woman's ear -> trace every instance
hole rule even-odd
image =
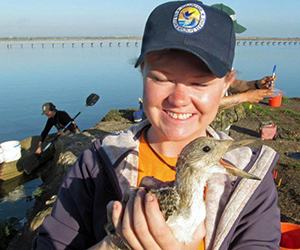
[[[225,79],[224,83],[224,87],[223,91],[222,96],[224,96],[226,92],[234,80],[235,78],[235,72],[232,70],[228,72],[224,78],[225,78],[224,81]]]

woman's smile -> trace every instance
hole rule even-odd
[[[172,118],[178,120],[186,120],[193,116],[193,114],[191,113],[180,113],[169,111],[164,111]]]
[[[184,145],[197,137],[206,135],[206,128],[214,118],[218,110],[219,103],[226,90],[229,85],[224,78],[216,78],[202,61],[193,55],[184,51],[174,50],[171,51],[167,50],[148,53],[142,70],[144,85],[144,91],[143,95],[144,105],[144,111],[152,126],[149,131],[149,138],[156,138],[155,141],[160,142],[166,141],[171,142],[180,142]]]

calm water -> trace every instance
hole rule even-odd
[[[76,42],[73,49],[69,41],[63,49],[61,43],[52,48],[51,44],[46,44],[43,50],[41,43],[36,43],[33,50],[29,44],[25,44],[22,50],[19,45],[12,44],[12,49],[7,49],[5,44],[0,45],[0,52],[3,59],[0,63],[1,72],[0,77],[1,114],[0,125],[0,142],[15,139],[20,140],[30,136],[40,134],[45,124],[47,117],[40,115],[42,103],[52,101],[58,109],[65,110],[73,117],[84,107],[86,99],[91,93],[96,93],[101,97],[96,105],[88,108],[78,117],[76,122],[82,130],[95,125],[111,109],[134,107],[138,105],[138,99],[141,95],[142,86],[140,82],[141,77],[138,70],[134,69],[132,62],[141,49],[132,42],[127,48],[125,40],[120,48],[114,40],[110,48],[105,40],[102,49],[99,45],[92,48],[87,41],[83,49],[80,42]]]
[[[138,107],[138,99],[142,94],[141,76],[139,71],[133,67],[133,61],[138,57],[140,50],[140,41],[127,41],[122,40],[118,41],[103,41],[102,48],[99,41],[84,41],[84,47],[80,41],[66,41],[63,48],[62,42],[45,42],[44,49],[41,42],[34,42],[34,48],[31,47],[32,42],[25,42],[22,49],[20,43],[12,43],[12,48],[8,49],[6,43],[0,43],[0,52],[1,56],[0,65],[1,70],[0,79],[0,99],[1,103],[0,136],[0,142],[11,140],[21,140],[30,136],[40,134],[46,122],[46,117],[41,115],[41,107],[43,103],[51,101],[56,105],[58,109],[65,110],[73,117],[84,107],[86,99],[92,92],[100,95],[100,99],[95,106],[87,108],[76,120],[81,130],[86,129],[97,124],[109,110],[133,107]],[[276,87],[284,91],[287,97],[300,97],[300,90],[298,76],[300,61],[300,45],[251,45],[241,45],[236,47],[236,56],[234,67],[238,74],[237,78],[248,80],[259,79],[266,75],[271,75],[274,63],[277,65],[277,78]],[[20,185],[11,195],[21,196],[19,200],[14,202],[13,199],[4,198],[0,204],[0,218],[11,216],[22,218],[31,203],[25,202],[25,197],[31,194],[33,189],[41,183],[37,180],[33,180],[24,186]],[[51,43],[55,44],[53,49]]]
[[[71,116],[75,116],[85,104],[86,97],[93,92],[100,95],[100,99],[95,106],[87,108],[76,120],[81,129],[85,129],[97,124],[110,109],[138,107],[138,99],[142,94],[141,76],[138,70],[133,67],[132,62],[138,57],[140,49],[140,40],[136,46],[134,41],[121,41],[103,41],[102,48],[99,41],[84,41],[84,47],[80,46],[82,42],[75,42],[67,41],[62,48],[62,42],[55,42],[54,49],[51,42],[46,43],[42,49],[42,42],[34,42],[33,49],[30,42],[24,43],[22,50],[19,42],[12,45],[12,49],[7,49],[7,43],[0,43],[0,53],[2,57],[0,64],[1,71],[0,80],[1,117],[0,122],[0,142],[16,139],[21,140],[32,135],[40,134],[46,121],[46,117],[40,115],[43,102],[53,101],[59,109],[68,111]],[[241,45],[236,47],[236,56],[234,67],[238,73],[238,78],[250,80],[259,78],[272,73],[273,65],[277,64],[277,83],[276,87],[284,91],[288,97],[300,96],[300,90],[298,86],[298,76],[300,61],[300,45],[277,45],[273,46],[251,45]],[[110,47],[108,42],[112,43]]]
[[[7,219],[11,217],[15,217],[19,220],[23,219],[25,215],[27,210],[34,204],[34,199],[30,199],[34,191],[42,182],[39,178],[33,179],[35,178],[28,178],[27,176],[23,176],[15,179],[9,183],[10,181],[4,182],[6,183],[1,183],[0,204],[0,219]]]

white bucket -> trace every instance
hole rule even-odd
[[[7,162],[15,161],[19,159],[20,159],[21,155],[21,145],[19,141],[6,141],[8,142],[4,142],[0,145],[3,150],[4,157],[4,161]]]
[[[0,163],[1,165],[4,161],[4,153],[1,147],[1,144],[0,147]]]

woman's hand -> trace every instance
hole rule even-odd
[[[117,234],[124,242],[129,249],[172,249],[197,249],[205,234],[205,228],[204,223],[201,224],[194,234],[193,241],[188,245],[181,243],[179,243],[166,223],[162,214],[159,209],[159,205],[157,199],[152,193],[148,193],[143,189],[139,189],[137,192],[129,191],[131,194],[125,207],[123,207],[121,203],[116,201],[109,204],[112,208],[112,220]]]
[[[140,187],[144,187],[148,189],[155,188],[153,189],[158,189],[164,187],[169,187],[173,185],[174,183],[174,181],[170,181],[166,182],[161,181],[153,177],[151,177],[145,176],[147,177],[143,177],[140,184]]]

